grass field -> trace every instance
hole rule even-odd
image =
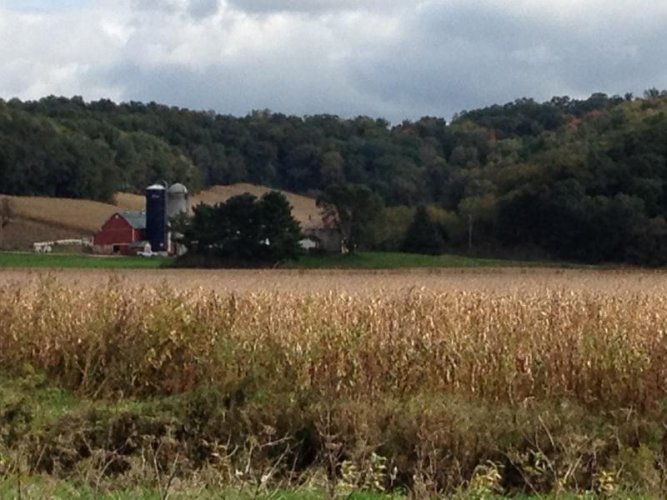
[[[427,497],[492,498],[496,495],[532,495],[660,498],[667,484],[667,329],[667,274],[654,271],[616,271],[509,268],[474,268],[406,271],[340,270],[121,270],[88,269],[48,271],[8,269],[0,272],[0,491],[16,497],[18,480],[35,494],[140,497],[228,495],[300,498],[304,495],[373,498],[386,494]]]
[[[15,252],[0,252],[0,268],[78,268],[109,269],[155,269],[169,262],[168,258],[121,257],[68,254],[43,254]]]
[[[512,267],[545,266],[545,263],[473,258],[455,255],[432,256],[385,252],[361,252],[351,255],[303,256],[297,261],[286,263],[278,267],[289,269],[351,269],[368,270],[424,268],[438,269],[443,268]],[[0,267],[62,267],[73,268],[77,267],[88,268],[156,268],[169,263],[169,259],[155,259],[116,257],[100,257],[85,255],[43,255],[25,252],[0,252]]]
[[[327,268],[338,269],[398,269],[421,268],[458,268],[481,267],[511,267],[544,266],[545,262],[527,262],[498,259],[475,258],[448,254],[434,256],[402,253],[398,252],[358,252],[353,254],[343,255],[304,256],[294,263],[286,263],[285,267],[290,268],[317,269]]]

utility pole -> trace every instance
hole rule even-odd
[[[472,244],[473,224],[473,219],[472,214],[468,214],[468,248],[470,252],[472,248]]]

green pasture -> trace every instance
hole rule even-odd
[[[563,264],[543,261],[525,261],[489,258],[477,258],[450,254],[434,255],[424,255],[395,252],[358,252],[353,254],[340,255],[302,256],[296,261],[286,262],[278,267],[290,269],[364,269],[373,270],[423,268],[471,268],[502,267],[542,267],[563,266]],[[109,269],[154,269],[170,266],[174,259],[166,257],[97,256],[82,254],[39,254],[24,252],[0,252],[0,268],[86,268]]]
[[[0,268],[86,268],[113,269],[124,268],[128,269],[143,268],[150,269],[159,268],[170,260],[165,257],[150,257],[96,256],[81,254],[43,254],[15,252],[0,252]]]

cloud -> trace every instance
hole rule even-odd
[[[564,11],[533,8],[534,4],[487,2],[427,2],[403,18],[399,35],[384,47],[365,57],[357,57],[350,63],[351,77],[370,92],[400,105],[411,116],[426,112],[448,115],[458,110],[505,102],[524,96],[545,100],[554,95],[586,96],[596,91],[615,93],[640,90],[658,79],[665,85],[664,72],[654,64],[656,60],[665,61],[667,52],[659,42],[662,31],[658,22],[647,22],[648,12],[641,15],[606,4],[606,10],[595,6],[574,9],[568,2],[561,2]],[[666,18],[663,8],[652,12]]]
[[[159,13],[172,13],[177,11],[181,5],[182,2],[178,0],[132,0],[131,5],[132,10]]]
[[[401,4],[401,0],[283,0],[279,1],[271,0],[227,0],[230,6],[241,11],[249,13],[284,13],[288,12],[297,13],[303,13],[315,15],[326,13],[346,11],[365,11],[375,9],[382,9],[386,10]]]
[[[159,15],[171,15],[177,13],[186,13],[195,19],[205,18],[216,14],[220,5],[220,0],[132,0],[131,5],[132,10],[139,12],[146,12]]]
[[[554,95],[586,96],[597,91],[610,93],[639,92],[648,87],[667,88],[667,48],[662,41],[667,15],[667,3],[648,0],[639,9],[626,0],[554,0],[550,2],[535,0],[285,0],[280,2],[265,0],[68,0],[66,8],[48,7],[48,2],[34,0],[20,8],[16,2],[0,6],[0,65],[0,96],[5,97],[38,98],[48,94],[81,95],[88,99],[143,100],[236,114],[266,108],[285,113],[383,116],[395,121],[427,115],[449,116],[458,111],[530,96],[542,101]]]
[[[190,0],[188,10],[192,17],[197,18],[205,18],[216,14],[219,8],[219,4],[218,0]]]

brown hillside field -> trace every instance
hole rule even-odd
[[[191,208],[199,204],[214,205],[225,201],[234,196],[246,193],[259,197],[271,190],[271,188],[245,183],[213,186],[194,195],[189,202]],[[283,191],[293,208],[293,215],[305,228],[321,219],[320,211],[314,199],[305,196]],[[115,201],[117,205],[130,210],[142,210],[145,205],[144,197],[140,195],[120,192],[116,194]]]
[[[97,231],[106,220],[118,210],[116,206],[95,201],[63,198],[9,196],[12,216],[41,222],[52,225],[79,231],[87,236]]]
[[[214,186],[195,195],[191,201],[191,207],[195,206],[200,203],[211,205],[225,201],[231,197],[246,193],[259,197],[271,190],[271,188],[245,183],[239,183],[234,185],[222,186]],[[293,207],[292,214],[301,224],[305,228],[309,227],[321,220],[320,209],[317,207],[315,199],[292,193],[283,191],[288,200]]]
[[[28,232],[21,232],[18,221],[12,223],[14,231],[7,231],[3,242],[0,242],[0,247],[14,249],[29,248],[34,241],[49,241],[64,233],[66,238],[75,238],[92,235],[97,232],[108,218],[119,210],[144,210],[146,201],[142,195],[127,193],[116,193],[114,205],[87,200],[61,198],[8,196],[13,219],[22,219],[24,225],[30,221],[40,224],[29,224]],[[227,186],[215,186],[199,193],[191,199],[190,206],[195,206],[200,203],[213,205],[225,201],[232,196],[248,192],[259,197],[271,189],[250,184],[236,184]],[[314,199],[300,195],[284,192],[293,208],[293,215],[305,229],[321,222],[321,215]]]
[[[271,188],[245,183],[213,186],[194,195],[189,202],[191,208],[201,203],[211,205],[224,202],[231,197],[246,193],[259,197],[271,190]],[[282,191],[292,206],[294,217],[305,227],[321,219],[320,210],[317,206],[315,199],[293,193]],[[142,210],[145,206],[145,201],[142,195],[120,192],[115,195],[115,203],[120,207],[131,210]]]
[[[33,243],[39,241],[50,241],[68,239],[78,239],[82,236],[82,231],[47,224],[42,222],[20,218],[12,218],[8,225],[0,230],[0,250],[23,250],[32,248]]]
[[[135,210],[137,211],[145,209],[145,196],[131,193],[120,192],[115,194],[114,201],[116,206],[126,210]]]

